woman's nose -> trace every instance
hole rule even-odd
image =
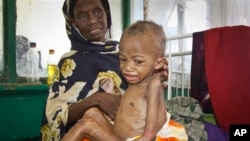
[[[97,18],[92,12],[89,16],[89,21],[87,22],[92,23],[96,23],[98,19]]]

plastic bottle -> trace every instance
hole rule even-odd
[[[47,80],[47,84],[50,85],[53,83],[54,76],[56,71],[57,65],[57,61],[55,55],[55,51],[54,49],[50,49],[49,52],[49,56],[47,66],[47,71],[48,75]]]
[[[26,56],[27,62],[27,69],[26,74],[27,82],[30,83],[35,83],[40,81],[40,77],[39,73],[40,75],[39,68],[39,55],[36,49],[36,44],[35,42],[31,42],[30,45],[29,51],[28,49]]]

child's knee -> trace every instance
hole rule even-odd
[[[82,132],[86,134],[90,134],[92,131],[94,126],[95,128],[97,125],[96,120],[92,119],[94,118],[90,118],[86,117],[88,118],[83,118],[78,121],[75,126],[76,126],[81,129]]]
[[[101,115],[101,111],[97,108],[95,107],[91,107],[93,108],[88,108],[90,109],[86,110],[83,116],[83,118],[90,118],[95,117]]]

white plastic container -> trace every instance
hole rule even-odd
[[[36,44],[35,42],[31,42],[30,45],[29,51],[28,49],[26,56],[27,62],[27,69],[26,73],[27,83],[36,83],[40,81],[39,63],[39,55],[36,49]]]

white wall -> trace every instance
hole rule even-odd
[[[50,48],[54,48],[58,59],[65,52],[69,50],[70,46],[70,43],[66,34],[64,23],[64,19],[62,11],[62,7],[63,1],[61,0],[17,0],[17,18],[16,31],[16,35],[22,35],[26,37],[31,41],[37,43],[37,49],[41,51],[42,55],[42,63],[43,67],[46,67],[49,50]]]

